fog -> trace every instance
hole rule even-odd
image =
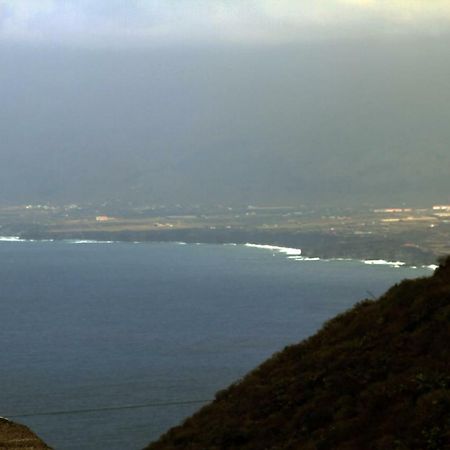
[[[145,30],[151,16],[138,16],[118,1],[91,12],[74,7],[85,2],[65,2],[64,14],[51,2],[44,2],[49,9],[36,16],[35,2],[18,2],[27,13],[14,10],[13,2],[0,3],[0,127],[0,203],[89,202],[117,201],[138,204],[184,203],[207,204],[309,204],[340,205],[450,202],[450,36],[446,30],[446,15],[435,19],[430,10],[422,22],[411,16],[407,26],[383,19],[381,7],[357,21],[349,14],[341,21],[315,22],[300,15],[301,24],[292,20],[283,28],[287,15],[262,16],[250,8],[227,13],[216,24],[209,9],[202,15],[193,10],[183,23],[188,6],[174,8],[174,16],[167,20],[168,8],[151,17],[161,22],[158,29],[129,35],[130,29]],[[376,32],[382,22],[385,32]]]

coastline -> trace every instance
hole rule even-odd
[[[415,261],[403,261],[399,259],[391,259],[378,256],[378,258],[354,256],[346,254],[346,256],[329,254],[322,256],[306,251],[302,248],[279,245],[280,241],[276,245],[271,243],[249,242],[244,242],[214,241],[208,240],[204,242],[199,241],[161,240],[146,239],[144,240],[114,239],[95,239],[83,237],[77,238],[72,235],[71,237],[59,236],[45,238],[26,236],[0,236],[0,242],[18,243],[31,242],[65,242],[71,244],[98,244],[131,243],[135,244],[152,242],[155,243],[170,243],[182,245],[198,245],[202,244],[217,245],[241,246],[284,254],[287,258],[296,261],[355,261],[370,265],[385,265],[394,268],[399,268],[404,267],[434,270],[439,266],[436,264],[429,264],[429,257],[427,263],[419,260]],[[439,256],[436,255],[435,262]]]

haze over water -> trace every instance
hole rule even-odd
[[[369,295],[377,295],[402,278],[431,274],[429,270],[365,265],[356,261],[296,261],[272,250],[228,245],[133,244],[127,243],[95,244],[75,244],[67,242],[0,242],[0,283],[2,288],[0,340],[5,351],[1,353],[0,394],[2,413],[28,425],[50,445],[59,450],[109,450],[138,449],[199,408],[201,404],[176,404],[212,399],[215,392],[236,380],[276,351],[313,333],[324,321]],[[68,414],[19,417],[24,414],[61,412],[76,411]],[[148,404],[144,408],[107,410],[111,408]]]

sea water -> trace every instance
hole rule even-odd
[[[58,450],[113,450],[140,449],[212,399],[216,391],[226,387],[275,352],[312,334],[328,319],[352,306],[357,300],[382,294],[388,287],[402,279],[431,274],[429,270],[366,264],[356,261],[314,261],[289,257],[300,253],[277,248],[237,245],[182,245],[174,243],[101,243],[76,241],[56,242],[23,242],[11,240],[0,242],[0,387],[0,416],[6,416],[29,426],[51,446]]]

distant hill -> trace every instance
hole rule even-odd
[[[346,40],[289,45],[236,47],[227,45],[207,48],[191,47],[137,50],[75,49],[62,46],[20,45],[11,47],[0,41],[0,205],[39,203],[113,203],[144,205],[250,205],[323,205],[344,207],[366,205],[406,205],[417,206],[450,202],[449,100],[450,84],[450,55],[447,36],[419,39]]]
[[[4,418],[0,418],[0,450],[29,450],[33,449],[38,450],[51,450],[49,447],[24,425],[14,423]]]
[[[277,449],[402,450],[439,450],[450,449],[450,258],[444,260],[431,278],[404,281],[392,288],[377,301],[362,301],[349,311],[327,322],[317,334],[299,344],[287,347],[250,373],[241,381],[218,393],[214,402],[162,436],[160,440],[148,446],[146,450],[173,449],[207,450],[224,449],[273,450]]]

